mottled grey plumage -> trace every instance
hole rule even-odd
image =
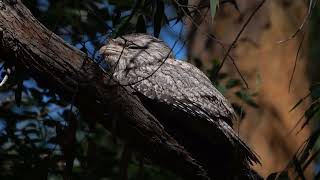
[[[251,164],[259,162],[255,155],[238,136],[232,129],[232,121],[237,119],[231,106],[219,91],[214,87],[209,79],[198,69],[189,63],[182,61],[178,61],[172,57],[171,49],[165,45],[162,41],[151,36],[142,34],[131,34],[115,39],[110,39],[106,45],[102,47],[100,51],[105,57],[106,62],[110,65],[109,72],[113,73],[113,78],[122,85],[132,87],[149,110],[167,126],[169,131],[188,149],[209,167],[219,168],[218,165],[209,165],[216,162],[209,162],[210,158],[206,159],[206,156],[220,156],[220,154],[215,154],[215,150],[227,156],[234,156],[225,158],[231,161],[237,161],[246,168]],[[207,152],[199,153],[197,147],[192,146],[201,146],[205,144],[204,148],[208,148]],[[229,173],[229,171],[236,171],[232,168],[243,168],[241,167],[231,167],[223,173]],[[232,174],[227,174],[224,179],[233,179]],[[219,176],[211,175],[214,177],[222,178],[223,174]],[[219,161],[219,158],[213,158],[212,161]],[[205,139],[203,143],[201,138]]]

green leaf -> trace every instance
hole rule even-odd
[[[313,104],[305,111],[304,115],[306,119],[304,123],[301,128],[302,130],[310,121],[310,120],[314,118],[315,117],[319,117],[320,115],[320,105],[319,103],[315,103]]]
[[[260,107],[257,105],[259,104],[256,104],[252,97],[252,95],[247,91],[243,89],[240,90],[235,93],[237,97],[238,97],[249,105],[256,108]]]
[[[210,0],[210,10],[212,18],[213,19],[216,13],[216,9],[218,5],[218,1],[220,0]]]
[[[216,87],[221,94],[225,94],[227,91],[227,89],[224,85],[218,84],[217,83]]]
[[[220,60],[215,58],[211,60],[212,64],[211,68],[208,72],[209,78],[210,76],[211,81],[216,80],[215,77],[216,79],[215,75],[216,75],[221,63],[222,62],[218,61]],[[224,78],[220,78],[218,75],[218,78],[220,80]],[[222,75],[220,74],[222,73],[218,74],[219,75]],[[201,61],[200,59],[199,61]]]
[[[238,79],[231,79],[229,80],[228,80],[226,84],[226,88],[229,89],[233,88],[237,86],[240,86],[241,85],[241,81]]]

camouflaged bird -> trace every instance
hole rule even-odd
[[[130,34],[114,39],[110,39],[100,50],[100,51],[109,67],[107,71],[112,74],[113,79],[123,86],[130,86],[141,101],[146,109],[150,111],[163,125],[168,132],[182,145],[189,151],[192,155],[206,170],[212,179],[261,179],[249,166],[260,162],[255,154],[238,136],[232,128],[233,122],[236,118],[233,108],[223,96],[212,84],[205,74],[191,64],[174,59],[170,48],[164,44],[164,42],[152,36],[144,34]]]

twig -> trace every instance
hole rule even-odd
[[[240,77],[245,84],[248,89],[249,87],[247,81],[246,81],[241,72],[237,66],[233,57],[228,53],[226,53],[228,58],[230,59]],[[208,37],[219,44],[222,48],[225,52],[226,50],[225,45],[228,43],[222,42],[224,41],[218,39],[212,35],[204,31],[203,34],[204,32],[207,36]],[[187,15],[187,16],[190,20],[193,25],[197,28],[200,29],[200,25],[195,22],[190,15]],[[200,20],[200,24],[206,19],[202,18]],[[208,10],[205,13],[205,17],[208,12]],[[217,77],[217,73],[216,75],[215,77]],[[216,72],[218,73],[219,71]],[[219,69],[220,71],[220,68]]]
[[[313,11],[316,6],[316,5],[318,1],[319,0],[316,0],[314,3],[314,0],[310,0],[309,5],[308,12],[304,19],[302,23],[299,27],[291,36],[284,40],[278,41],[279,44],[282,43],[286,42],[296,37],[298,33],[302,31],[302,30],[309,21],[308,21],[311,17]]]
[[[232,43],[229,47],[221,63],[221,64],[218,69],[215,75],[215,77],[216,79],[219,72],[223,66],[228,56],[231,51],[231,50],[234,46],[240,37],[242,33],[243,33],[245,29],[251,21],[254,16],[262,6],[265,2],[267,0],[262,0],[254,10],[249,17],[240,30],[236,37]]]
[[[145,77],[141,79],[131,83],[125,84],[121,84],[121,86],[131,86],[136,84],[149,78],[152,76],[159,70],[169,57],[173,49],[176,45],[178,41],[178,39],[177,39],[174,44],[172,48],[171,47],[170,51],[165,58],[157,68],[158,69],[155,69],[152,73]]]
[[[289,86],[288,91],[290,94],[291,87],[293,80],[294,74],[296,70],[297,63],[299,59],[299,55],[304,41],[305,33],[303,33],[302,36],[302,38],[299,45],[298,50],[296,54],[295,62],[294,64],[293,71],[290,78],[289,82]]]

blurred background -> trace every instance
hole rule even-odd
[[[318,59],[320,48],[318,31],[320,19],[320,7],[317,0],[268,0],[260,8],[261,0],[244,1],[236,0],[220,0],[215,13],[210,1],[184,0],[29,0],[23,2],[38,20],[69,43],[86,53],[100,65],[101,61],[98,50],[109,38],[131,33],[147,33],[160,38],[172,48],[177,59],[192,63],[205,72],[215,85],[231,102],[239,117],[239,123],[234,127],[242,138],[257,152],[263,165],[254,167],[264,178],[274,179],[278,176],[283,179],[320,179],[319,155],[320,145],[319,139],[320,131],[319,127],[320,109],[319,99],[320,95],[319,73],[320,63]],[[96,120],[85,121],[72,102],[65,102],[56,94],[35,81],[25,73],[18,73],[1,89],[0,100],[0,179],[82,179],[118,179],[122,177],[121,166],[125,163],[128,167],[128,179],[182,179],[168,170],[159,168],[137,154],[132,157],[129,162],[122,162],[123,143],[115,138],[98,124],[92,123]],[[2,71],[8,65],[2,64]],[[66,166],[67,162],[71,162],[72,166]]]

